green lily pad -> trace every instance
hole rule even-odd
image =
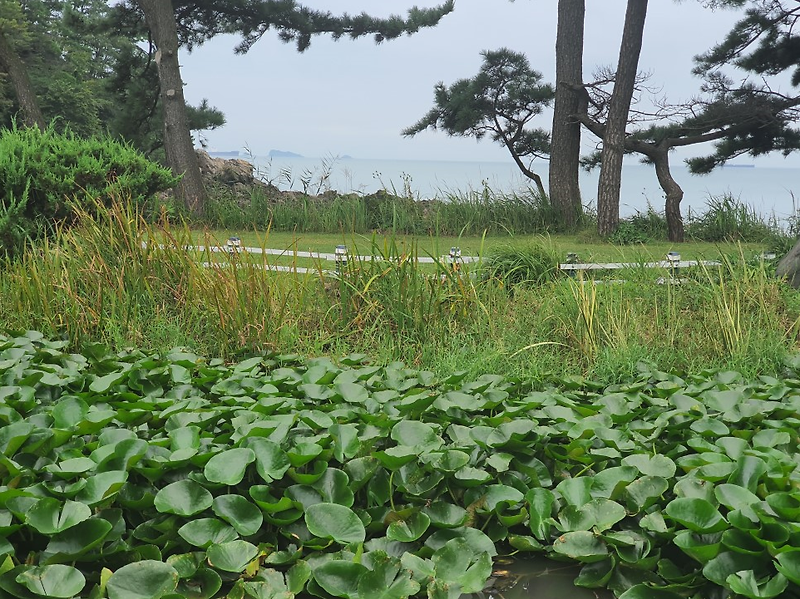
[[[16,582],[23,585],[33,593],[42,597],[59,599],[72,597],[81,592],[87,582],[79,570],[71,566],[57,564],[31,568],[24,571],[16,577]]]
[[[107,581],[106,588],[109,599],[158,599],[174,591],[178,585],[179,576],[176,570],[171,566],[163,562],[152,560],[143,560],[122,567],[114,572]]]
[[[229,494],[216,497],[213,501],[212,508],[215,514],[233,526],[240,535],[244,536],[248,536],[256,534],[260,529],[263,523],[263,514],[259,508],[240,495]]]
[[[351,509],[342,505],[324,502],[309,506],[305,512],[305,522],[311,534],[324,539],[330,539],[342,544],[354,543],[364,543],[366,533],[363,523]]]
[[[666,507],[664,511],[669,517],[689,529],[698,533],[708,533],[719,532],[726,529],[728,524],[717,509],[709,501],[699,498],[678,498],[671,501]]]
[[[213,502],[213,497],[209,491],[199,484],[191,480],[183,480],[170,484],[163,488],[156,494],[154,502],[155,508],[160,512],[174,514],[182,516],[193,516],[211,507]]]
[[[216,569],[234,573],[242,572],[248,565],[258,555],[259,551],[256,546],[248,542],[241,540],[236,540],[223,543],[211,545],[207,550],[206,554],[210,565]]]
[[[251,449],[245,448],[233,448],[214,455],[206,464],[203,472],[207,480],[211,482],[223,484],[231,486],[236,485],[243,480],[247,466],[256,460],[255,454]]]

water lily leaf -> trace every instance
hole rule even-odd
[[[420,589],[420,585],[411,578],[411,573],[407,571],[401,571],[399,562],[395,561],[376,564],[372,570],[364,573],[358,578],[358,593],[361,598],[378,599],[405,599],[416,594]]]
[[[366,567],[359,563],[335,560],[331,560],[323,563],[313,569],[313,577],[320,587],[335,597],[343,597],[347,599],[359,599],[358,588],[359,578],[368,571]]]
[[[780,573],[765,582],[759,583],[751,569],[734,573],[727,577],[726,581],[730,589],[735,593],[751,599],[770,599],[781,596],[786,589],[789,581]]]
[[[723,587],[727,586],[727,577],[739,571],[752,570],[758,565],[758,560],[752,556],[729,551],[724,551],[704,565],[702,572],[705,578]]]
[[[344,471],[334,468],[326,468],[322,474],[311,486],[318,491],[323,501],[329,503],[335,503],[349,507],[352,507],[354,500],[354,495],[349,486],[349,478]]]
[[[483,532],[470,526],[456,529],[442,529],[434,533],[426,539],[425,546],[433,550],[434,552],[443,547],[451,540],[459,538],[463,538],[471,548],[472,553],[476,555],[482,553],[486,553],[493,557],[497,555],[497,550],[493,541]]]
[[[431,522],[429,516],[421,512],[411,512],[406,518],[392,521],[387,528],[386,537],[392,540],[403,542],[413,542],[420,538],[427,530]]]
[[[708,534],[699,534],[695,533],[690,530],[683,530],[677,532],[673,540],[674,544],[680,548],[685,553],[700,563],[705,564],[717,556],[720,552],[722,546],[721,541],[722,536],[718,533]]]
[[[288,591],[292,593],[298,594],[302,592],[306,584],[312,575],[312,571],[309,565],[306,561],[300,560],[293,565],[286,573],[286,586]]]
[[[355,543],[364,543],[366,533],[363,523],[351,509],[345,506],[331,503],[318,503],[307,508],[304,516],[307,527],[311,534],[324,539],[330,539],[342,544]]]
[[[358,455],[361,448],[361,443],[358,437],[358,427],[353,424],[344,424],[336,423],[327,428],[333,440],[333,444],[334,456],[340,464],[346,464],[348,460]]]
[[[606,468],[594,476],[590,491],[592,497],[616,500],[620,497],[629,484],[636,480],[639,473],[637,469],[631,466],[622,466],[618,467]]]
[[[236,485],[243,480],[247,466],[256,460],[255,453],[250,449],[241,447],[226,450],[215,455],[206,463],[203,473],[208,481],[227,485],[231,486]]]
[[[43,498],[26,513],[26,523],[41,533],[49,536],[63,531],[89,518],[92,513],[90,507],[83,503],[67,500],[62,507],[61,502],[51,498]]]
[[[334,385],[335,392],[345,402],[357,404],[362,404],[369,399],[369,392],[363,385],[351,382],[343,382]]]
[[[732,510],[738,510],[761,502],[760,498],[746,488],[738,485],[724,483],[715,486],[714,495],[718,502],[722,505],[724,505]]]
[[[594,530],[598,533],[608,529],[618,522],[625,518],[627,514],[625,508],[616,502],[602,498],[592,500],[579,508],[569,505],[564,508],[559,515],[559,519],[565,531]]]
[[[443,472],[454,472],[467,465],[470,460],[469,454],[463,451],[455,450],[446,450],[435,456],[435,457],[431,464],[436,469]]]
[[[436,579],[459,584],[463,593],[476,593],[482,590],[492,571],[492,559],[488,553],[474,550],[465,538],[456,538],[449,541],[435,552],[431,559],[434,566]]]
[[[756,456],[748,455],[742,455],[738,461],[736,469],[730,476],[728,483],[746,488],[752,493],[756,493],[758,484],[761,478],[767,471],[767,465],[762,459]]]
[[[249,437],[242,442],[242,446],[252,450],[255,455],[256,461],[256,472],[266,483],[270,483],[274,480],[280,480],[292,464],[280,445],[262,437]]]
[[[60,564],[30,568],[24,571],[16,577],[16,582],[23,585],[33,593],[42,597],[59,599],[72,597],[78,594],[84,588],[86,581],[82,573],[74,567]]]
[[[766,498],[767,503],[780,517],[790,521],[797,521],[800,517],[800,494],[796,493],[770,493]]]
[[[467,510],[462,507],[443,501],[438,501],[424,507],[423,511],[429,518],[432,525],[438,528],[456,528],[464,525],[469,517]]]
[[[659,476],[665,478],[670,478],[674,476],[676,471],[676,466],[673,460],[666,456],[658,454],[657,455],[635,454],[626,457],[622,460],[623,464],[635,467],[644,475],[651,476]]]
[[[530,519],[529,523],[530,529],[534,537],[541,541],[549,541],[552,519],[552,511],[555,498],[552,492],[547,489],[538,488],[534,488],[527,493],[525,499],[529,506],[529,511]]]
[[[114,385],[120,382],[128,376],[128,371],[123,371],[121,372],[114,372],[104,376],[96,377],[89,386],[90,390],[96,393],[104,393],[110,389]]]
[[[259,552],[258,548],[254,545],[248,542],[241,540],[235,540],[223,543],[211,545],[207,550],[206,554],[210,565],[216,569],[236,573],[244,571],[250,562],[255,559]]]
[[[299,442],[288,450],[286,454],[292,467],[298,468],[306,464],[321,454],[323,450],[322,446],[316,443],[306,442]]]
[[[601,561],[586,564],[582,567],[578,576],[575,580],[575,585],[588,588],[601,588],[607,585],[614,571],[615,564],[613,559],[605,559]]]
[[[454,478],[461,486],[470,487],[474,487],[485,483],[492,479],[491,474],[484,469],[476,468],[469,466],[465,466],[454,473]]]
[[[95,517],[84,521],[62,532],[51,537],[51,539],[42,555],[41,563],[55,563],[72,562],[78,557],[92,550],[103,542],[112,530],[113,526],[110,522],[102,518]]]
[[[240,535],[245,536],[249,536],[257,533],[260,529],[263,523],[263,515],[260,509],[245,498],[239,495],[231,494],[217,496],[213,501],[212,508],[215,514],[233,526]]]
[[[556,491],[559,493],[566,504],[579,508],[586,504],[592,499],[591,492],[592,481],[590,477],[580,477],[578,478],[568,478],[560,482],[556,487]]]
[[[658,476],[644,476],[627,485],[625,489],[625,494],[629,500],[627,504],[638,512],[645,510],[658,501],[661,497],[669,488],[669,483],[665,478]]]
[[[237,531],[231,526],[219,519],[215,518],[199,518],[191,521],[185,524],[178,529],[178,535],[191,545],[205,549],[214,544],[222,544],[234,540],[238,537]]]
[[[222,586],[222,580],[219,574],[210,568],[202,567],[189,579],[181,579],[175,591],[176,595],[183,599],[210,599],[216,596]]]
[[[167,563],[153,560],[144,560],[124,566],[113,573],[108,580],[106,587],[109,599],[158,599],[176,590],[179,578],[177,571]]]
[[[13,456],[35,429],[35,428],[30,422],[21,421],[0,427],[0,454],[7,456]]]
[[[182,516],[193,516],[211,507],[213,502],[213,498],[210,492],[198,483],[188,479],[169,484],[156,494],[154,502],[155,508],[160,512],[174,514]]]
[[[795,584],[800,584],[800,549],[792,549],[778,554],[776,567],[779,572],[789,580]]]
[[[401,420],[392,429],[390,435],[392,439],[396,441],[398,445],[415,448],[417,453],[422,453],[423,451],[437,449],[442,445],[443,441],[436,433],[432,425],[420,421],[412,420]]]
[[[700,533],[708,533],[719,532],[727,528],[728,524],[714,505],[708,501],[700,498],[678,498],[671,501],[666,507],[664,511],[669,517],[692,531]]]
[[[661,589],[645,584],[636,584],[620,595],[618,599],[683,599],[685,596],[666,589]]]
[[[53,425],[57,428],[69,429],[81,422],[86,416],[90,406],[84,401],[77,397],[65,397],[56,403],[53,407],[51,414],[54,420]]]
[[[98,473],[88,478],[87,485],[76,495],[75,500],[93,507],[102,502],[117,494],[127,480],[129,472],[120,470],[113,470],[108,472]]]
[[[600,561],[608,557],[609,553],[606,544],[594,534],[588,531],[576,531],[574,532],[567,532],[556,539],[553,544],[553,550],[557,553],[561,554],[581,562],[588,563]]]

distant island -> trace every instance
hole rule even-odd
[[[303,158],[303,155],[288,151],[284,151],[272,149],[268,154],[269,157],[290,158]]]

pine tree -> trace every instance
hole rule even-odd
[[[295,43],[298,51],[306,50],[314,35],[329,34],[335,39],[346,37],[353,39],[372,34],[377,42],[393,39],[437,24],[442,17],[454,9],[454,0],[448,0],[438,7],[427,9],[411,8],[406,18],[395,16],[376,18],[364,13],[353,16],[347,14],[335,15],[326,11],[313,10],[292,0],[127,0],[119,8],[133,22],[137,14],[146,23],[157,51],[157,64],[164,123],[164,142],[168,164],[175,174],[183,174],[179,195],[192,210],[202,211],[205,200],[205,194],[190,135],[177,54],[180,46],[190,48],[221,33],[239,33],[243,39],[236,51],[245,52],[269,31],[275,31],[283,41]]]

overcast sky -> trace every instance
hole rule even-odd
[[[433,105],[433,85],[475,75],[481,64],[480,51],[506,47],[526,54],[532,66],[543,74],[545,81],[553,82],[557,0],[457,0],[454,12],[443,18],[437,27],[379,45],[370,38],[334,42],[324,36],[314,38],[309,49],[301,54],[272,34],[264,37],[244,57],[232,53],[238,39],[224,36],[181,56],[187,101],[196,105],[204,98],[226,114],[227,125],[206,135],[209,147],[219,150],[248,150],[262,156],[272,149],[287,150],[311,157],[351,155],[356,158],[408,160],[509,161],[506,150],[488,140],[477,142],[471,138],[449,138],[441,132],[426,131],[412,138],[402,138],[400,131],[418,121]],[[683,101],[697,92],[701,81],[691,74],[693,56],[707,49],[727,32],[737,17],[737,12],[706,10],[698,0],[651,0],[639,69],[652,72],[651,84],[659,86],[670,101]],[[584,78],[588,81],[597,66],[616,64],[626,0],[587,0]],[[404,13],[414,0],[305,0],[309,7],[352,13],[366,11],[377,16]],[[537,125],[549,128],[549,116],[541,116]],[[435,1],[417,0],[417,6],[434,6]],[[782,157],[769,162],[782,164]]]

